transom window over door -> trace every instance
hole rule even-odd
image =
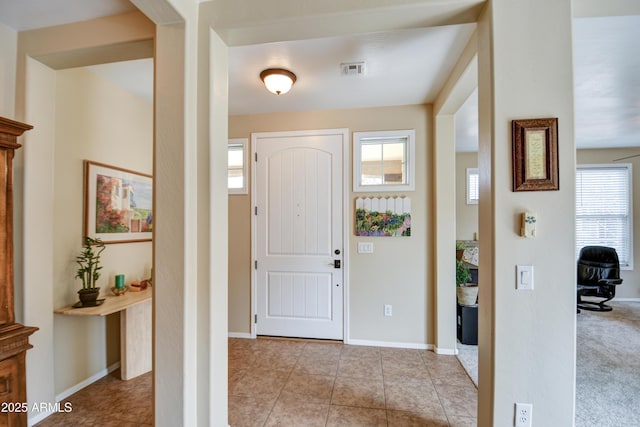
[[[354,192],[397,191],[411,191],[415,189],[414,171],[415,135],[415,130],[400,130],[398,131],[354,132]]]
[[[576,259],[581,248],[588,245],[595,245],[606,246],[615,248],[619,258],[621,269],[633,269],[632,180],[632,169],[631,164],[603,164],[601,165],[578,165],[576,173]]]

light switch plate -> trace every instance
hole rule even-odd
[[[358,253],[365,254],[370,254],[374,252],[373,249],[373,243],[371,242],[358,242]]]
[[[516,289],[521,290],[534,290],[534,269],[532,265],[517,265],[516,278]]]

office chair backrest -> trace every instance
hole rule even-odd
[[[577,267],[577,280],[579,284],[597,284],[599,279],[618,279],[620,274],[619,260],[617,253],[614,248],[601,246],[585,246],[580,251]]]

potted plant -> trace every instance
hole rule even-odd
[[[460,305],[475,305],[476,303],[478,292],[478,286],[473,284],[468,283],[471,279],[471,274],[469,269],[462,260],[456,260],[456,288],[457,298]]]
[[[460,241],[456,241],[456,259],[458,260],[462,260],[463,255],[466,248],[464,242]]]
[[[76,272],[76,278],[82,279],[82,289],[78,291],[79,299],[83,306],[93,306],[97,305],[97,299],[101,288],[95,286],[101,274],[100,256],[105,248],[104,242],[98,238],[94,239],[87,236],[84,239],[84,247],[81,253],[76,258],[76,262],[79,266]]]

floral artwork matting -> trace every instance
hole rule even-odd
[[[396,197],[394,198],[360,198],[356,199],[356,213],[355,234],[358,236],[371,236],[390,237],[411,236],[411,211],[410,206],[411,200],[407,197]]]
[[[105,243],[120,243],[146,241],[151,241],[153,233],[153,214],[152,210],[153,180],[151,175],[141,173],[100,163],[84,160],[85,176],[85,236],[101,239]]]

